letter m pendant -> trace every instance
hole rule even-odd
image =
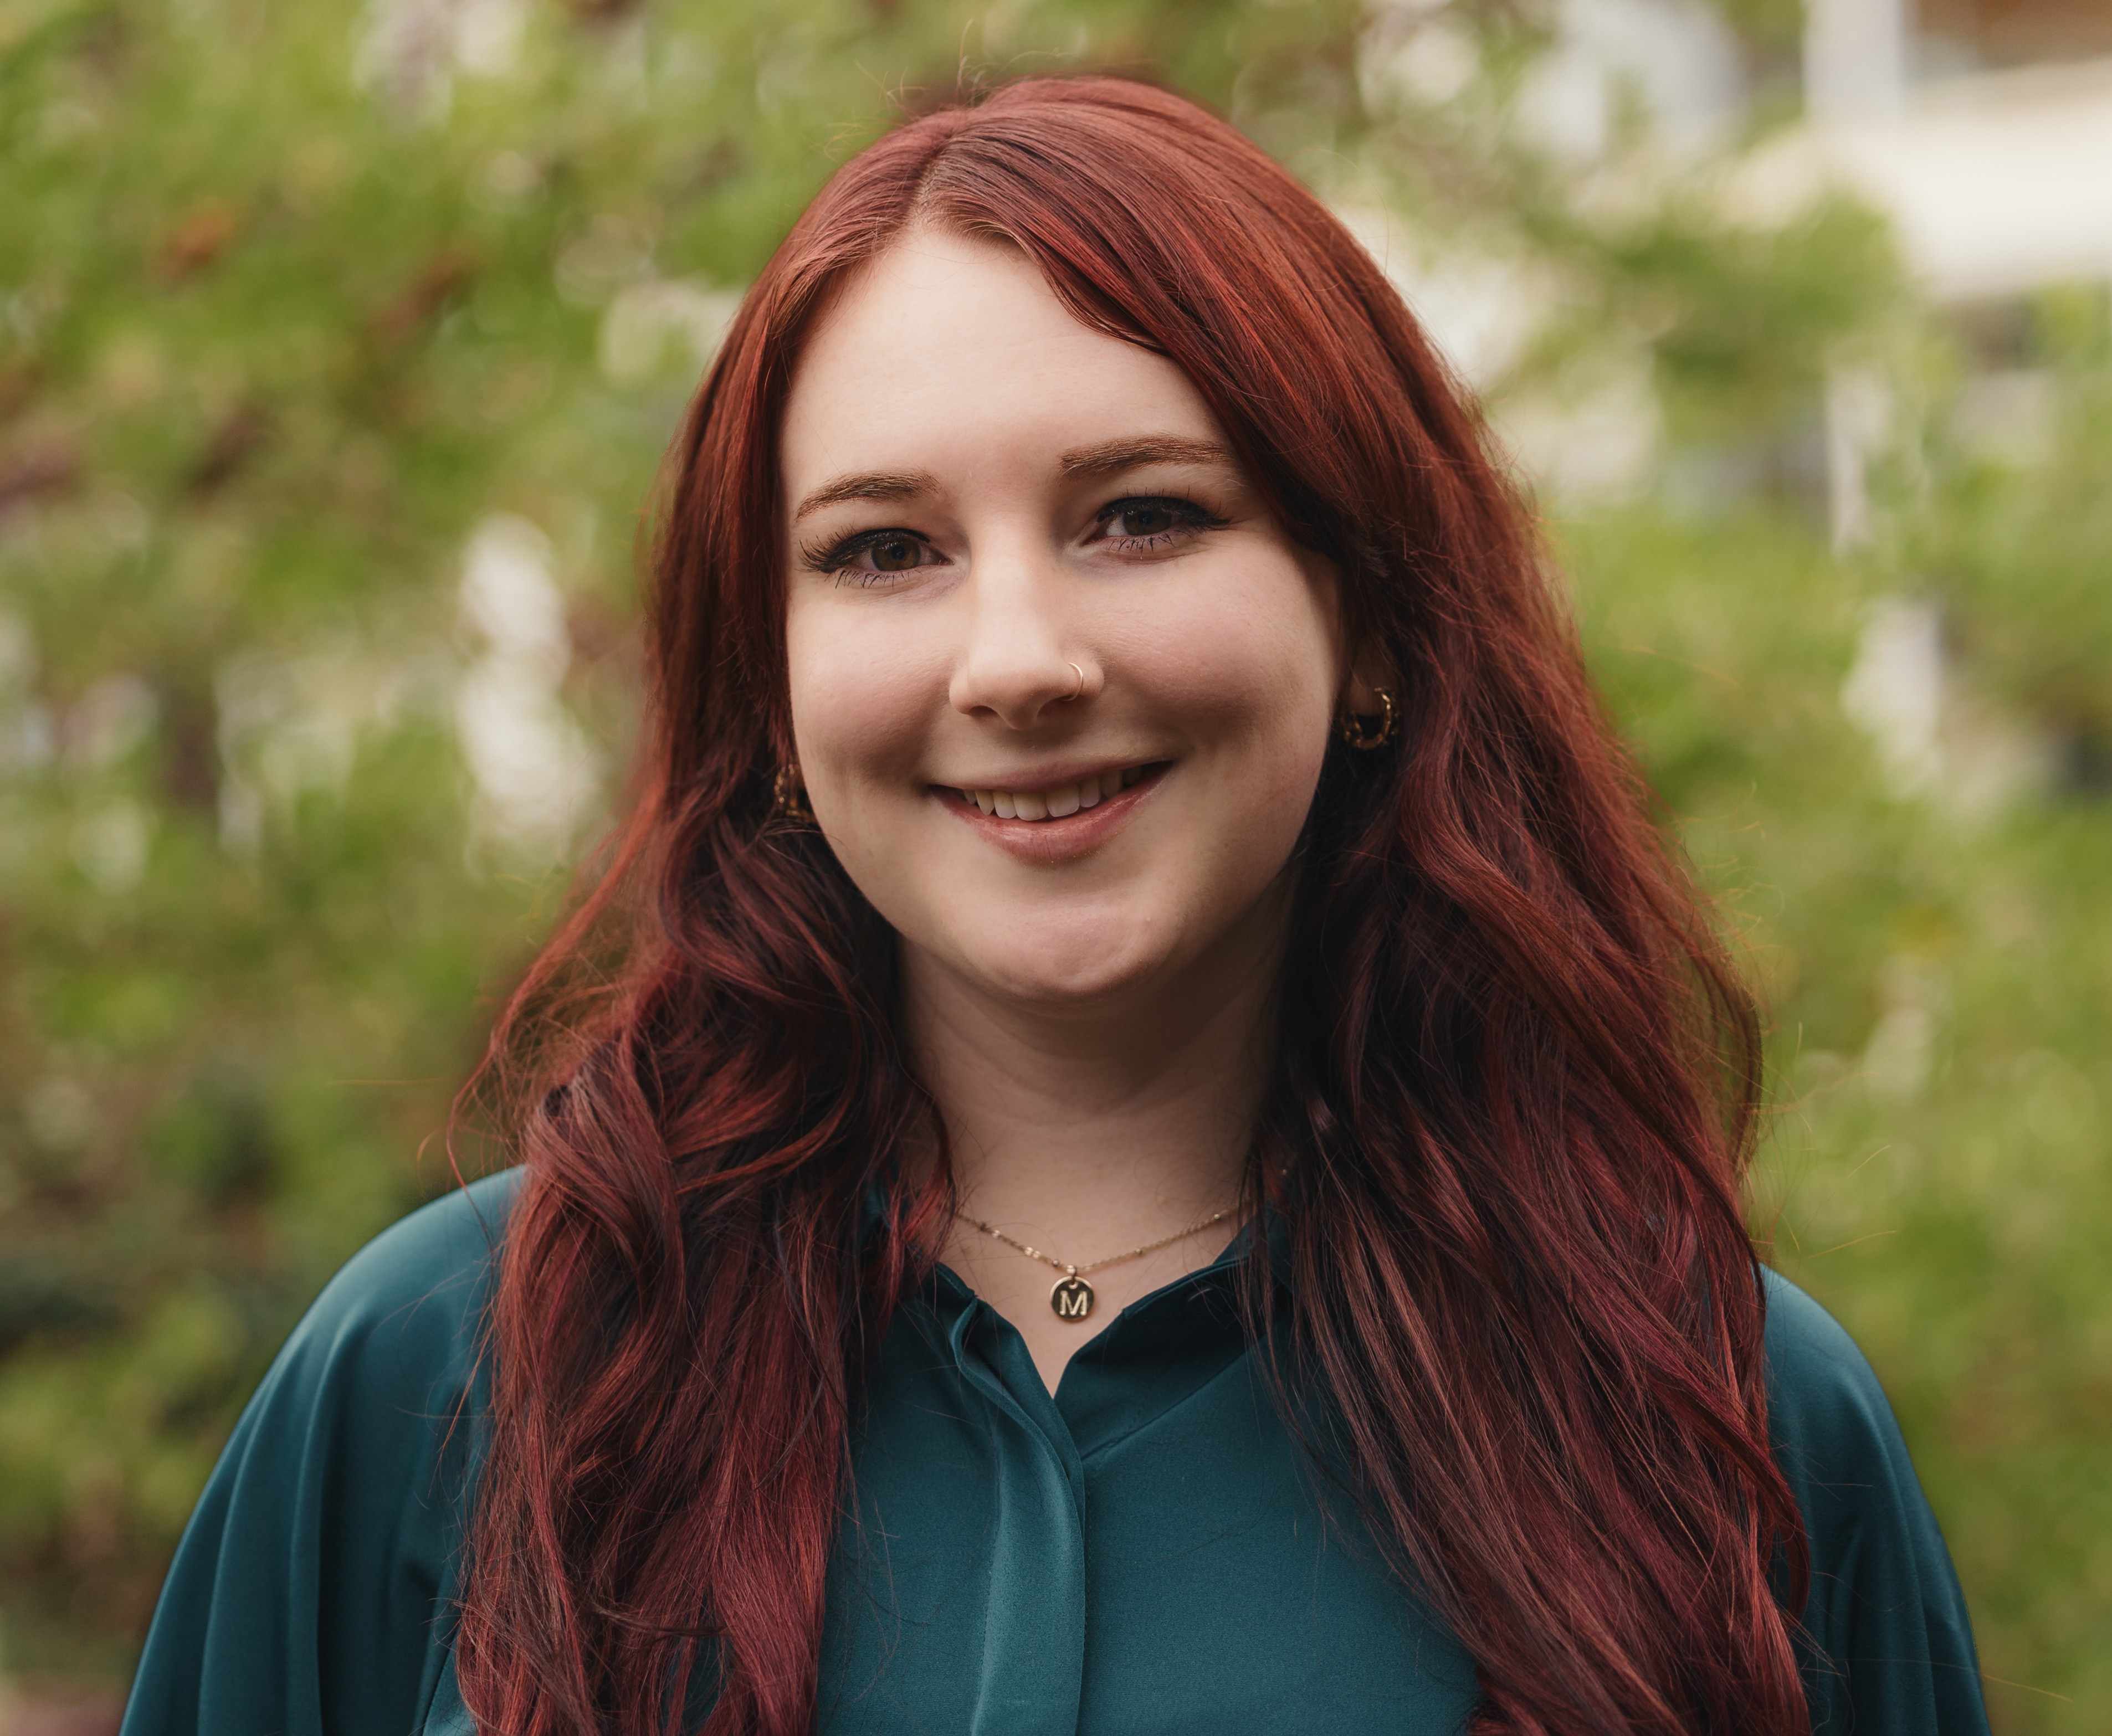
[[[1053,1286],[1050,1297],[1052,1310],[1059,1319],[1083,1320],[1089,1315],[1094,1301],[1093,1288],[1082,1279],[1072,1275],[1060,1279]]]

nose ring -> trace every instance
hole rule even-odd
[[[1082,696],[1085,688],[1086,679],[1082,669],[1074,662],[1071,662],[1069,666],[1072,667],[1078,678],[1078,686],[1072,694],[1065,697],[1069,699],[1074,700]]]

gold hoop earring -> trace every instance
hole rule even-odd
[[[799,824],[814,824],[815,817],[807,799],[795,766],[780,766],[775,775],[773,787],[773,813]]]
[[[1373,751],[1393,738],[1396,725],[1396,712],[1390,693],[1384,689],[1375,689],[1381,710],[1381,720],[1376,731],[1366,732],[1358,715],[1350,711],[1345,707],[1340,717],[1338,727],[1341,739],[1359,751]]]

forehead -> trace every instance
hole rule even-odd
[[[911,231],[857,275],[809,335],[794,375],[781,433],[781,469],[788,501],[825,476],[850,470],[917,466],[961,487],[1025,462],[1053,469],[1058,452],[1145,430],[1222,440],[1215,420],[1192,382],[1168,359],[1078,321],[1054,295],[1032,261],[1008,244],[926,229]]]

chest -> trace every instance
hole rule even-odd
[[[1293,1443],[1275,1419],[1251,1357],[1224,1344],[1136,1361],[1113,1357],[1108,1342],[1076,1348],[1059,1393],[1052,1392],[1023,1334],[985,1312],[977,1329],[894,1347],[853,1459],[857,1511],[844,1525],[831,1568],[818,1728],[827,1736],[873,1736],[917,1730],[1007,1736],[1140,1736],[1158,1732],[1456,1732],[1475,1698],[1472,1666],[1454,1642],[1387,1575],[1340,1506],[1309,1487]]]

